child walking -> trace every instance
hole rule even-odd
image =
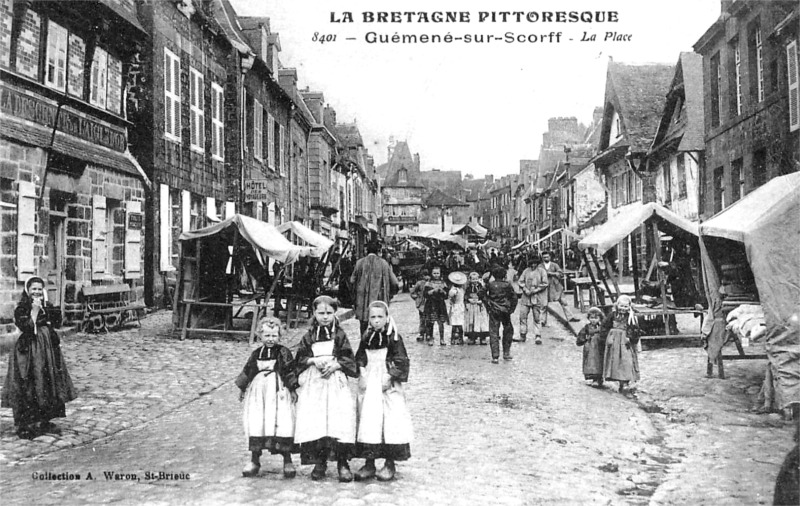
[[[636,346],[639,340],[639,331],[636,317],[631,306],[631,300],[629,296],[621,295],[616,302],[613,310],[605,319],[602,324],[603,335],[605,336],[605,349],[603,365],[603,376],[606,380],[619,381],[619,392],[624,392],[630,382],[639,380],[639,367]]]
[[[583,373],[586,380],[592,380],[592,386],[598,387],[602,387],[603,383],[603,361],[605,349],[605,342],[601,326],[604,316],[602,310],[596,307],[591,307],[587,314],[589,323],[581,329],[577,337],[576,344],[583,347]]]
[[[481,345],[486,345],[486,339],[489,333],[489,318],[481,298],[484,296],[485,288],[478,272],[474,271],[469,274],[469,281],[465,289],[465,334],[468,340],[467,345],[475,345],[478,339]]]
[[[335,317],[339,302],[329,296],[319,296],[312,303],[313,317],[312,326],[302,339],[299,346],[296,359],[299,383],[295,437],[295,443],[300,445],[301,465],[315,464],[310,479],[319,480],[325,477],[328,459],[336,458],[338,464],[338,479],[342,482],[353,481],[348,460],[354,449],[356,425],[356,414],[355,403],[346,377],[358,377],[358,370],[349,340]]]
[[[430,276],[427,270],[423,268],[422,273],[422,279],[419,280],[412,289],[410,293],[412,299],[414,299],[419,315],[419,334],[417,338],[417,342],[423,342],[426,340],[427,332],[427,327],[424,314],[425,304],[424,287],[426,282],[430,280]]]
[[[294,445],[294,404],[297,399],[296,389],[298,385],[292,354],[289,349],[279,344],[281,337],[281,323],[276,317],[262,317],[258,324],[258,334],[262,345],[253,351],[235,382],[240,390],[239,401],[244,401],[243,418],[244,429],[252,459],[242,471],[244,477],[255,477],[260,471],[260,457],[263,450],[282,455],[284,460],[283,473],[286,478],[295,478],[296,472],[291,456]]]
[[[464,273],[456,271],[457,272],[451,272],[448,278],[452,285],[448,295],[450,304],[449,315],[449,319],[451,327],[451,345],[464,345],[464,330],[465,312],[466,310],[464,301],[465,293],[464,289],[467,279]]]
[[[438,326],[441,346],[445,346],[444,331],[444,324],[448,322],[448,315],[446,305],[446,301],[448,294],[447,286],[442,279],[441,268],[436,266],[431,269],[431,279],[424,285],[426,333],[429,345],[433,347],[433,327],[435,322]]]
[[[360,372],[358,407],[357,455],[366,459],[365,465],[355,473],[356,482],[375,477],[381,481],[393,480],[396,471],[395,462],[410,459],[410,444],[413,438],[411,420],[407,407],[402,384],[408,380],[409,361],[403,341],[389,313],[388,307],[383,301],[375,301],[369,306],[369,327],[362,336],[356,359]],[[379,458],[384,458],[384,466],[376,472],[375,461]]]

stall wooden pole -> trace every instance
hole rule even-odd
[[[608,273],[605,275],[601,275],[601,279],[603,282],[605,288],[613,302],[615,302],[616,298],[612,293],[608,284],[607,279]],[[600,277],[602,269],[594,251],[591,252],[591,257],[598,271],[598,274]]]
[[[621,293],[617,279],[613,273],[612,267],[606,255],[602,255],[603,260],[606,268],[606,272],[610,274],[611,280],[614,286],[618,297]]]
[[[671,335],[669,325],[667,310],[666,286],[665,279],[663,279],[663,272],[656,267],[657,278],[660,286],[660,288],[662,303],[662,317],[664,321],[665,335],[669,336]],[[653,220],[653,229],[656,259],[657,265],[661,262],[661,241],[659,231],[658,223]]]
[[[279,281],[283,277],[285,266],[283,266],[273,280],[271,286],[265,296],[261,305],[256,304],[250,330],[249,339],[249,344],[252,345],[254,341],[255,334],[262,308],[266,314],[268,302],[272,295]]]
[[[631,233],[631,252],[633,267],[634,293],[634,300],[639,298],[639,281],[638,260],[638,256],[636,240],[636,235]]]
[[[172,329],[174,333],[178,328],[179,322],[181,321],[179,313],[179,302],[183,297],[184,269],[185,258],[184,249],[185,249],[182,243],[180,246],[178,279],[175,291],[173,295],[173,317],[172,321],[173,325]],[[168,289],[165,282],[163,289],[166,290]]]
[[[582,255],[586,266],[593,284],[596,294],[599,288],[598,283],[593,272],[587,255],[586,250],[582,250]]]
[[[344,247],[336,263],[332,269],[331,275],[325,285],[326,288],[330,283],[333,278],[333,274],[336,273],[340,265],[342,259],[345,255],[349,249],[351,244],[349,237],[345,243]]]

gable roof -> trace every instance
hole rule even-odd
[[[385,187],[421,187],[419,172],[419,167],[411,153],[409,146],[404,140],[396,143],[390,160],[386,169],[386,179],[383,185]],[[399,172],[402,168],[406,170],[406,179],[403,183],[399,181]]]
[[[337,123],[334,128],[336,136],[343,145],[347,147],[354,147],[363,146],[363,141],[356,123]]]
[[[623,141],[616,144],[627,144],[632,152],[644,152],[648,151],[659,125],[670,84],[674,76],[674,66],[666,64],[648,64],[638,65],[618,63],[611,61],[608,66],[605,96],[605,103],[613,107],[605,109],[601,138],[601,147],[605,148],[609,147],[610,124],[615,110],[621,118]]]
[[[701,151],[705,149],[704,136],[704,114],[702,55],[682,51],[678,61],[658,128],[654,137],[650,151],[652,153],[669,143],[679,140],[678,151]],[[675,121],[676,106],[682,102],[682,113],[685,117],[679,121]]]

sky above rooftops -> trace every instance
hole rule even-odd
[[[518,173],[520,159],[537,159],[548,117],[573,116],[588,126],[595,106],[602,106],[609,57],[624,63],[677,63],[681,51],[692,51],[692,46],[720,14],[720,0],[555,0],[482,2],[449,0],[426,1],[324,0],[230,0],[239,15],[270,17],[272,31],[280,33],[282,66],[297,68],[299,87],[323,92],[327,102],[336,109],[338,122],[357,122],[364,142],[378,165],[386,162],[389,138],[408,142],[412,152],[420,154],[422,170],[457,170],[477,177]],[[504,37],[507,32],[548,38],[551,32],[562,32],[561,42],[467,44],[463,42],[431,44],[370,44],[364,40],[369,31],[382,35],[490,35]],[[515,21],[479,22],[480,11],[558,12],[617,12],[618,22],[541,22]],[[376,11],[427,12],[444,11],[469,12],[470,22],[455,23],[412,22],[390,23],[364,22],[363,13]],[[608,32],[631,35],[631,41],[603,40]],[[333,23],[330,18],[344,19],[344,12],[352,12],[353,23]],[[336,34],[336,42],[313,41],[314,36]],[[596,35],[596,41],[581,42],[585,32]]]

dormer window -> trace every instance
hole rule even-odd
[[[398,172],[398,182],[401,183],[407,183],[408,181],[408,172],[405,168],[401,168]]]
[[[610,130],[609,137],[609,145],[616,143],[622,136],[621,127],[621,120],[619,115],[615,110],[613,113]]]

